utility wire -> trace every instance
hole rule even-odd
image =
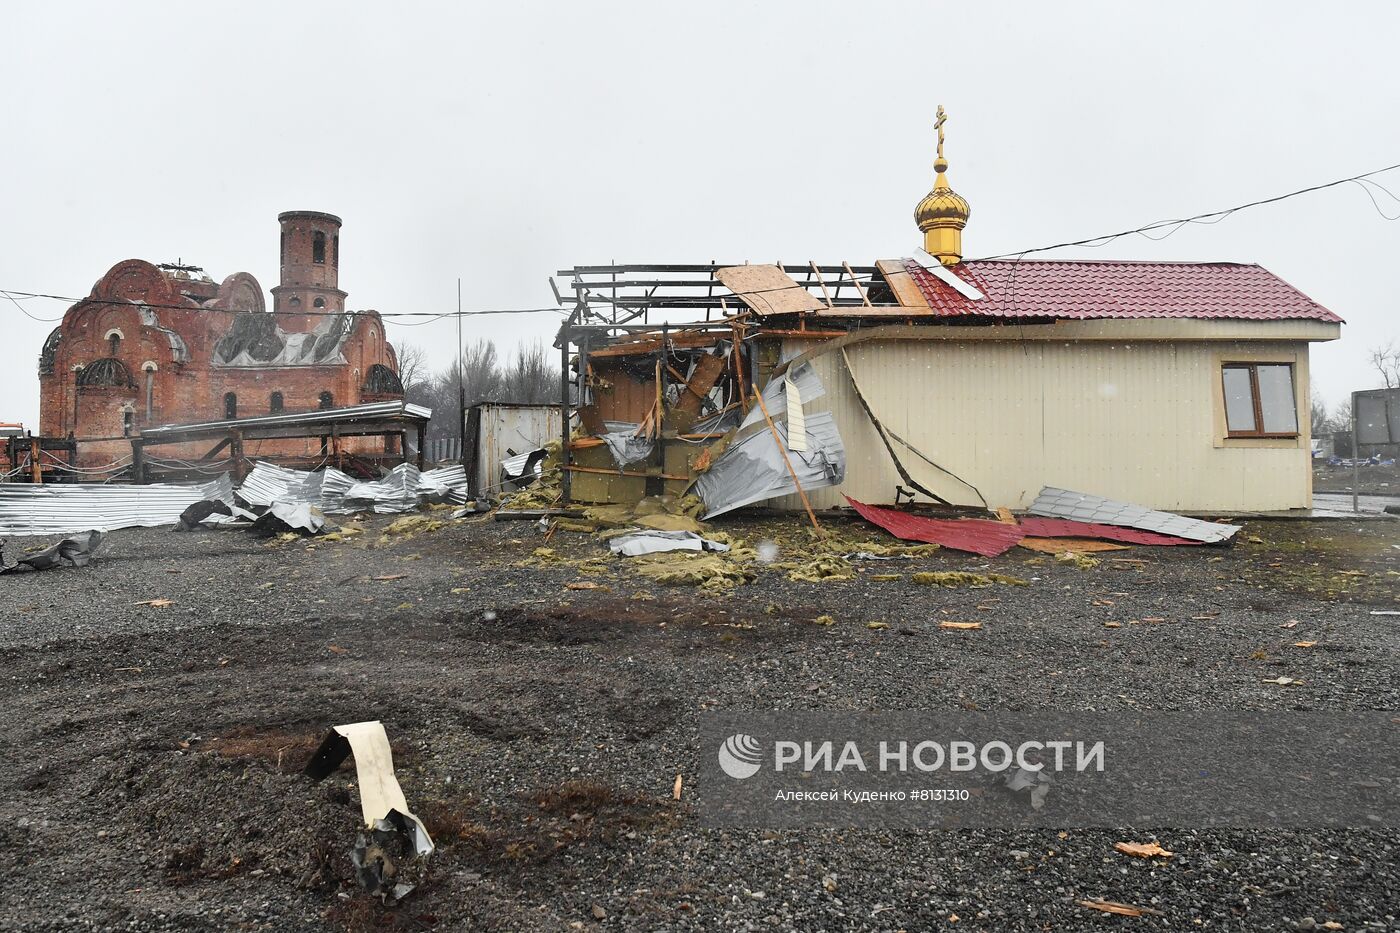
[[[0,294],[13,304],[27,317],[35,321],[45,323],[56,323],[62,320],[62,318],[49,318],[39,317],[31,313],[14,297],[10,293],[4,292],[0,292]]]
[[[1398,204],[1400,198],[1371,177],[1400,168],[1398,163],[1375,170],[1223,209],[1177,219],[1159,221],[1125,231],[977,258],[965,262],[1011,259],[1019,260],[1030,254],[1078,246],[1098,248],[1124,236],[1139,235],[1155,240],[1165,239],[1189,224],[1216,224],[1239,211],[1354,182],[1365,192],[1379,215],[1387,221],[1400,220],[1400,215],[1393,217],[1387,215],[1376,200],[1370,186],[1378,188]],[[473,311],[423,312],[335,311],[266,311],[261,313],[290,316],[376,315],[382,319],[427,318],[413,323],[395,320],[388,321],[399,326],[420,326],[448,318],[545,313],[566,314],[568,310],[558,307],[518,309],[485,309]],[[46,323],[56,323],[63,318],[41,318],[30,313],[17,299],[35,298],[79,303],[187,311],[222,310],[234,312],[238,309],[206,309],[199,306],[148,303],[114,299],[84,298],[0,288],[0,293],[30,319]],[[790,290],[792,285],[746,291],[745,296]],[[588,285],[605,290],[607,283],[586,283],[583,291],[590,292]],[[1162,237],[1151,237],[1151,232],[1164,229],[1169,230]]]
[[[472,311],[422,312],[336,311],[319,310],[303,311],[267,311],[255,313],[289,316],[310,316],[373,315],[383,318],[429,318],[416,326],[459,315],[466,317],[497,315],[548,313],[565,313],[564,309],[556,307],[520,309],[485,309]],[[0,289],[0,294],[15,304],[28,316],[38,321],[53,322],[61,319],[38,318],[29,313],[15,298],[31,299],[36,298],[68,302],[125,307],[140,307],[186,311],[226,311],[232,313],[245,313],[237,309],[211,309],[198,306],[137,302],[121,299],[79,298],[47,293],[36,293],[11,289]]]
[[[1204,213],[1180,219],[1160,221],[1140,227],[1116,233],[983,257],[973,261],[1020,258],[1030,254],[1077,246],[1099,247],[1124,236],[1137,235],[1147,236],[1152,231],[1165,228],[1174,228],[1164,236],[1149,239],[1163,239],[1190,223],[1216,223],[1241,210],[1277,202],[1304,194],[1350,183],[1357,183],[1370,193],[1362,182],[1376,175],[1400,168],[1400,162],[1386,167],[1349,177],[1311,186],[1275,196],[1250,202],[1226,209]],[[1388,220],[1400,219],[1387,216],[1372,197],[1372,202],[1381,216]]]

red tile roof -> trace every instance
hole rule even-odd
[[[1341,323],[1342,319],[1262,267],[1253,264],[1148,262],[1130,261],[974,260],[955,265],[951,271],[983,293],[984,300],[970,301],[911,258],[902,262],[935,313],[948,316],[975,316],[1005,318],[1112,319],[1173,318],[1268,320],[1310,320]]]

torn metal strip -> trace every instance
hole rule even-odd
[[[789,378],[784,378],[785,396],[787,410],[788,442],[789,449],[800,452],[808,449],[805,421],[805,416],[801,394],[796,382]]]
[[[391,747],[382,721],[369,721],[333,727],[304,769],[304,773],[314,781],[320,781],[335,771],[348,755],[353,755],[365,829],[357,839],[351,855],[363,887],[389,901],[403,899],[415,885],[401,881],[401,866],[395,863],[400,845],[405,844],[407,852],[419,858],[432,854],[435,846],[424,824],[409,808],[395,773]]]
[[[1043,489],[1027,511],[1033,515],[1134,528],[1209,543],[1220,543],[1228,540],[1241,530],[1241,526],[1204,521],[1089,494],[1047,486]]]

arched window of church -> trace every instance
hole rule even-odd
[[[123,411],[123,435],[128,437],[132,434],[134,418],[134,412],[130,410]]]
[[[313,304],[316,309],[321,309],[325,307],[325,299],[322,297],[318,297],[314,300]]]
[[[237,418],[237,398],[236,394],[232,392],[228,392],[223,396],[224,410],[224,417],[231,420]]]
[[[337,233],[333,238],[332,249],[332,267],[338,269],[338,252],[339,237]]]
[[[272,392],[270,398],[269,411],[272,413],[281,413],[284,409],[284,400],[283,393],[279,392]]]
[[[319,394],[318,403],[319,409],[324,410],[330,409],[334,407],[333,394],[328,391],[324,391]]]
[[[316,231],[313,237],[313,262],[317,264],[324,264],[326,260],[326,241],[324,232]]]
[[[119,351],[121,340],[121,335],[114,333],[108,336],[109,350],[109,357],[116,357]]]

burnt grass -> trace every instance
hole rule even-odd
[[[722,594],[650,584],[613,559],[602,570],[528,559],[543,537],[531,524],[480,520],[381,542],[379,517],[360,538],[335,543],[262,541],[238,532],[116,531],[91,567],[4,577],[0,659],[6,682],[0,746],[0,927],[18,930],[117,929],[161,930],[930,929],[1045,930],[1093,929],[1123,923],[1150,929],[1303,929],[1332,920],[1347,929],[1393,928],[1400,898],[1400,834],[1392,830],[1308,832],[1125,828],[1120,831],[708,831],[697,826],[697,715],[706,709],[1261,710],[1397,709],[1400,620],[1369,611],[1400,606],[1400,522],[1252,522],[1230,548],[1132,548],[1085,570],[1020,548],[992,561],[947,551],[917,560],[861,563],[855,580],[805,583],[765,567],[755,581]],[[331,725],[370,719],[386,723],[404,793],[439,843],[420,887],[401,905],[386,908],[357,889],[348,856],[360,819],[352,762],[318,785],[299,770]],[[1029,580],[1030,586],[948,590],[910,582],[922,570],[991,570]],[[790,561],[808,546],[800,522],[786,519],[720,524],[750,542],[773,537]],[[548,544],[566,561],[605,553],[591,536],[559,532]],[[1112,843],[1155,839],[1178,854],[1170,860],[1128,859]],[[1112,917],[1076,904],[1100,897],[1160,911],[1137,918]],[[836,519],[842,536],[874,540],[879,534]],[[981,621],[980,631],[942,631],[939,621]],[[1263,682],[1282,675],[1303,682],[1289,688]]]

